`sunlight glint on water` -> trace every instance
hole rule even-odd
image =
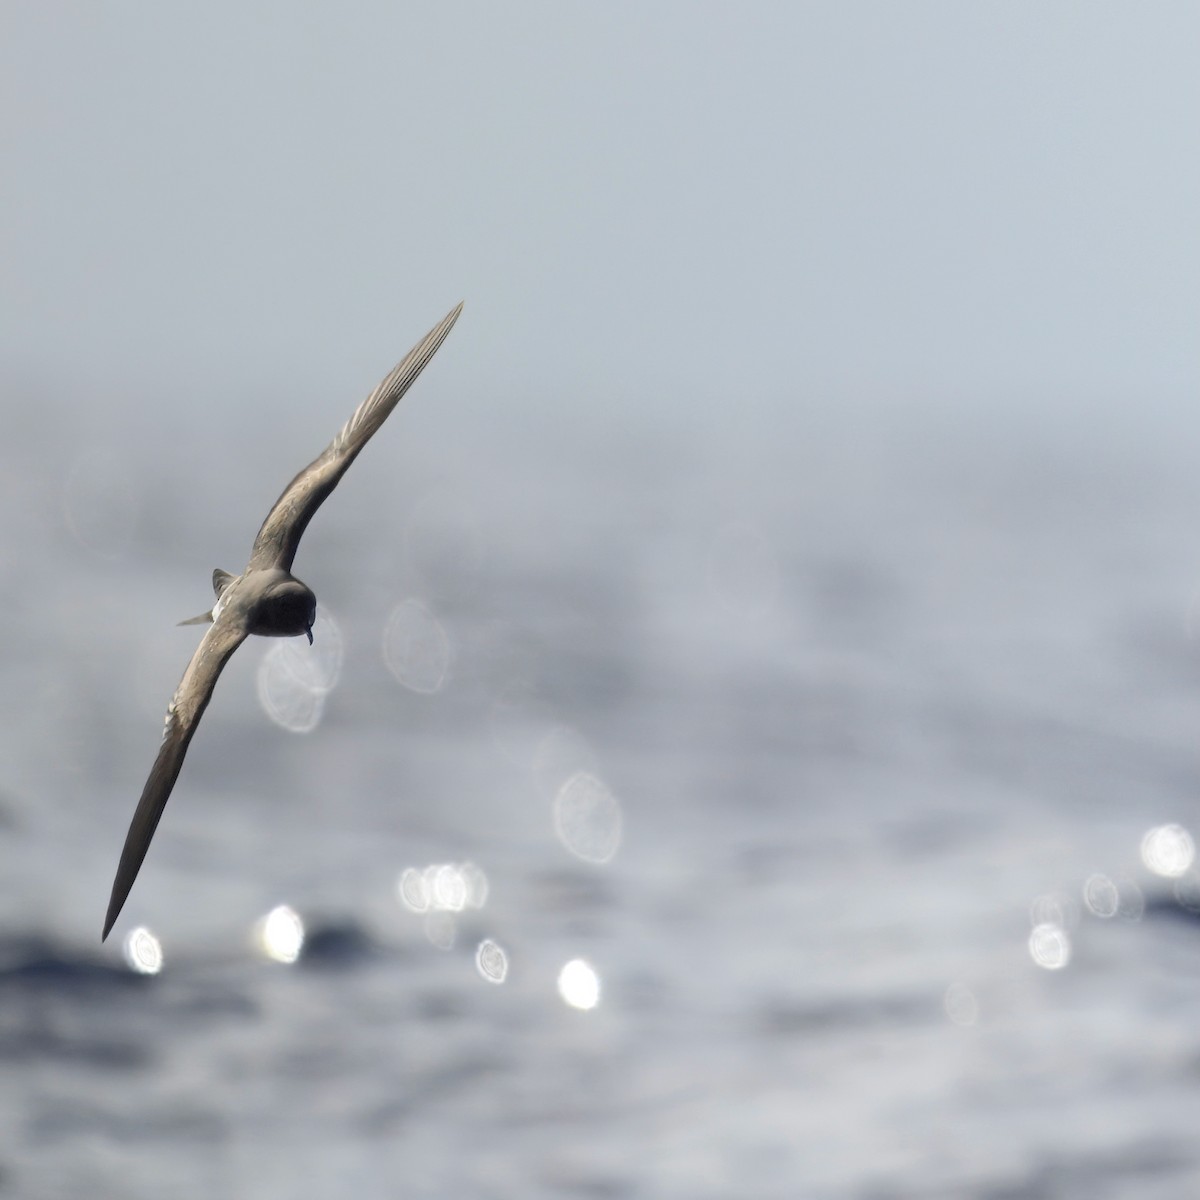
[[[318,693],[326,693],[332,690],[339,681],[344,659],[344,641],[339,622],[321,605],[313,629],[313,642],[310,646],[304,637],[280,639],[276,648],[280,665],[290,673],[301,686]]]
[[[569,778],[559,789],[554,805],[554,826],[560,841],[575,856],[586,861],[601,864],[610,861],[618,849],[622,828],[622,816],[620,804],[600,779],[587,772],[580,771]]]
[[[965,983],[955,982],[948,986],[943,999],[943,1006],[948,1017],[954,1024],[965,1027],[976,1025],[979,1017],[979,1004],[975,994]]]
[[[600,998],[600,979],[591,964],[582,959],[575,959],[565,963],[558,976],[557,985],[560,996],[568,1006],[585,1011],[595,1008]]]
[[[256,677],[258,699],[267,716],[276,724],[290,732],[303,734],[311,732],[319,725],[324,710],[325,693],[312,690],[297,679],[286,663],[282,645],[272,645],[263,656]]]
[[[475,959],[477,969],[482,978],[494,984],[501,984],[506,980],[508,969],[508,960],[506,952],[497,943],[490,939],[484,939],[477,948]]]
[[[423,603],[410,597],[394,608],[386,624],[383,636],[383,658],[388,669],[400,684],[412,691],[429,695],[440,691],[445,684],[451,664],[451,642],[444,626]]]
[[[396,883],[397,898],[411,912],[418,914],[433,912],[461,912],[464,908],[481,909],[486,902],[488,891],[488,880],[484,871],[471,861],[458,864],[431,864],[423,868],[409,867],[402,871]]]
[[[1185,874],[1191,866],[1195,857],[1195,845],[1191,834],[1180,824],[1165,824],[1148,829],[1142,840],[1141,855],[1145,866],[1157,875],[1167,878],[1176,878]]]
[[[1071,945],[1069,936],[1065,930],[1056,924],[1047,922],[1035,926],[1030,935],[1028,945],[1030,955],[1036,965],[1048,970],[1058,970],[1064,968],[1069,964],[1071,955]]]
[[[344,656],[343,640],[338,623],[324,609],[320,609],[314,631],[314,641],[311,647],[303,637],[274,640],[263,655],[256,676],[256,688],[259,702],[270,719],[283,728],[293,733],[309,733],[318,726],[324,712],[325,698],[338,682]]]
[[[255,941],[261,953],[276,962],[291,964],[298,960],[304,944],[305,930],[301,917],[288,905],[279,905],[272,910],[255,925]]]
[[[156,975],[162,970],[164,960],[161,944],[156,936],[143,926],[137,926],[127,934],[123,943],[123,955],[127,965],[137,974]]]

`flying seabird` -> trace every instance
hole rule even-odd
[[[325,450],[290,481],[258,530],[247,567],[239,577],[218,569],[212,574],[216,602],[211,611],[180,624],[211,623],[194,654],[168,706],[162,743],[129,827],[115,877],[102,935],[106,939],[133,885],[179,772],[190,742],[225,663],[249,634],[283,638],[306,634],[311,645],[317,602],[312,590],[290,573],[299,541],[313,515],[439,348],[461,312],[461,302],[410,351],[356,410]]]

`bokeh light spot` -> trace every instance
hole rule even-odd
[[[434,869],[431,890],[433,906],[442,911],[459,912],[464,908],[466,901],[466,884],[458,868],[452,864],[445,864]]]
[[[138,974],[157,975],[162,969],[164,962],[161,944],[158,938],[143,926],[137,926],[126,935],[123,945],[123,955],[129,968]]]
[[[1078,924],[1079,908],[1073,897],[1062,892],[1056,892],[1038,896],[1030,906],[1031,925],[1056,925],[1064,929],[1072,929]]]
[[[575,1009],[588,1010],[595,1008],[600,999],[600,982],[597,974],[591,965],[583,959],[574,959],[565,964],[560,971],[557,982],[558,991],[564,1002]]]
[[[335,687],[339,679],[344,658],[344,642],[339,623],[323,607],[318,610],[318,617],[313,629],[314,640],[311,646],[304,636],[279,640],[276,650],[280,667],[290,673],[299,685],[315,693],[327,693]]]
[[[485,871],[470,861],[461,863],[431,864],[423,868],[407,867],[400,873],[396,886],[398,900],[411,911],[417,914],[435,912],[457,913],[467,908],[480,909],[486,902],[489,886]]]
[[[451,662],[451,643],[445,627],[420,601],[411,598],[404,601],[393,610],[385,627],[383,638],[383,656],[387,668],[400,684],[412,691],[430,696],[445,687]]]
[[[508,961],[506,952],[493,940],[485,939],[478,945],[475,958],[477,970],[484,979],[495,984],[501,984],[505,981],[508,970]]]
[[[259,702],[270,719],[281,727],[295,733],[308,733],[317,727],[323,714],[326,696],[338,682],[344,656],[344,643],[338,623],[321,607],[314,628],[314,643],[310,647],[305,637],[278,639],[264,654],[257,673],[256,683]]]
[[[1071,946],[1069,937],[1066,931],[1058,925],[1047,922],[1035,926],[1030,935],[1028,945],[1030,955],[1036,965],[1048,970],[1056,970],[1064,968],[1068,965],[1071,955]]]
[[[485,905],[489,892],[489,883],[486,873],[475,863],[468,861],[458,865],[465,890],[465,905],[470,908],[479,909]]]
[[[286,647],[279,642],[269,648],[261,660],[257,674],[256,687],[259,702],[268,717],[276,724],[290,732],[301,734],[309,733],[317,727],[323,714],[326,692],[315,691],[300,681],[288,664]]]
[[[1088,877],[1083,886],[1082,893],[1084,903],[1089,912],[1102,919],[1110,919],[1118,914],[1120,907],[1120,894],[1116,883],[1105,874],[1095,873]]]
[[[954,982],[949,985],[943,997],[943,1007],[948,1017],[954,1024],[964,1027],[974,1026],[978,1022],[979,1012],[979,1004],[974,992],[962,982]]]
[[[419,914],[427,911],[430,903],[429,896],[422,871],[412,866],[403,870],[397,882],[397,894],[401,903],[412,912]]]
[[[288,905],[280,905],[271,910],[256,926],[256,941],[261,952],[274,961],[287,964],[296,962],[303,948],[305,933],[303,922],[297,913]]]
[[[1187,872],[1195,859],[1195,846],[1191,834],[1179,824],[1165,824],[1151,828],[1145,833],[1141,845],[1141,856],[1146,867],[1155,874],[1167,878],[1178,878]]]
[[[588,772],[580,771],[570,777],[560,788],[555,799],[553,813],[555,830],[561,842],[571,853],[584,860],[595,863],[605,863],[611,860],[618,849],[622,827],[622,816],[620,804],[600,779]]]

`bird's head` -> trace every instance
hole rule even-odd
[[[248,632],[264,636],[288,636],[307,635],[310,645],[313,640],[312,630],[316,617],[316,597],[309,587],[294,577],[288,575],[272,581],[266,586],[254,606],[248,622]]]

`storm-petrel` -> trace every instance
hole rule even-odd
[[[123,846],[101,937],[106,939],[133,885],[185,757],[186,751],[226,661],[249,634],[285,638],[306,634],[311,645],[317,603],[313,591],[290,573],[298,543],[313,515],[440,346],[462,311],[461,302],[411,350],[357,409],[326,449],[288,484],[258,531],[247,567],[239,577],[217,569],[212,576],[217,601],[211,611],[182,624],[211,623],[194,654],[167,709],[163,741],[139,801]]]

